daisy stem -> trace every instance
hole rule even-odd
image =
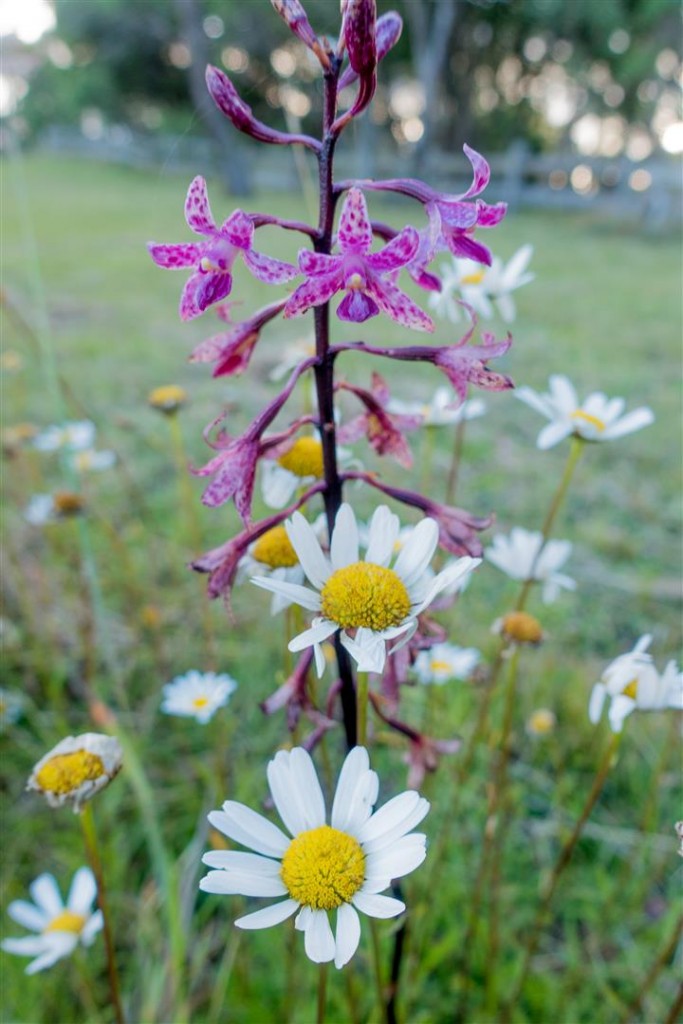
[[[454,501],[456,490],[458,477],[462,456],[466,426],[466,420],[463,414],[456,426],[452,455],[446,487],[445,500],[445,505],[452,505]]]
[[[327,987],[327,983],[328,963],[319,963],[317,1001],[316,1024],[324,1024],[326,1003]]]
[[[367,711],[369,695],[369,674],[366,672],[357,672],[357,743],[361,746],[365,746],[367,742]]]
[[[378,1004],[381,1014],[385,1009],[385,994],[383,978],[381,951],[377,921],[371,918],[369,923],[371,935],[373,954],[373,961]],[[372,1020],[372,1015],[367,1019]]]
[[[419,490],[426,495],[429,492],[429,488],[434,459],[436,436],[437,428],[430,425],[424,425],[423,438],[420,455],[421,461],[420,485]]]
[[[527,933],[527,938],[524,944],[521,969],[507,1001],[502,1007],[501,1024],[507,1024],[522,992],[542,933],[544,922],[560,879],[571,858],[584,826],[589,817],[602,790],[610,770],[616,759],[621,733],[613,733],[594,777],[592,785],[582,810],[571,833],[563,845],[551,872],[544,885],[534,919]]]
[[[117,1024],[124,1024],[125,1020],[121,1000],[119,983],[104,878],[97,838],[92,805],[88,802],[79,816],[83,834],[87,857],[95,877],[97,888],[97,901],[103,917],[103,929],[111,1000]]]
[[[683,933],[683,914],[678,915],[673,931],[644,978],[636,995],[627,1007],[620,1020],[620,1024],[626,1024],[640,1013],[645,997],[661,972],[675,953]]]

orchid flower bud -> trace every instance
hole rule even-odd
[[[315,53],[323,67],[327,68],[329,64],[329,58],[309,22],[304,8],[299,0],[271,0],[272,5],[276,11],[283,19],[294,34],[310,49]]]
[[[375,32],[377,64],[382,60],[398,41],[402,33],[403,23],[401,16],[397,12],[391,11],[378,18]],[[339,90],[346,88],[354,82],[359,76],[350,64],[339,78]]]

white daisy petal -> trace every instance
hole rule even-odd
[[[399,535],[400,523],[398,516],[392,513],[387,506],[379,506],[373,514],[369,528],[369,541],[364,561],[374,563],[385,567],[389,565],[394,552],[394,548]]]
[[[202,858],[202,863],[211,868],[227,870],[247,871],[253,874],[262,874],[266,876],[275,876],[280,874],[281,868],[281,862],[255,854],[238,851],[215,850],[205,853]]]
[[[98,910],[89,917],[80,934],[80,940],[83,945],[88,946],[92,944],[98,933],[104,928],[104,918],[101,910]]]
[[[323,676],[326,666],[326,662],[325,655],[321,646],[318,642],[313,645],[316,670],[319,679]]]
[[[44,936],[26,936],[18,938],[6,938],[0,944],[0,948],[5,952],[17,955],[34,956],[40,954],[45,950],[46,940]]]
[[[280,829],[261,815],[242,804],[235,801],[226,801],[221,811],[212,811],[209,815],[209,822],[217,829],[231,839],[259,853],[269,856],[279,857],[283,855],[289,845],[290,840]]]
[[[395,841],[389,848],[385,848],[368,859],[366,870],[366,877],[369,882],[375,877],[399,878],[415,870],[424,860],[426,856],[426,838],[423,834],[413,833]]]
[[[268,897],[286,895],[288,891],[281,878],[243,871],[212,870],[200,880],[199,886],[203,891],[216,894],[220,894]]]
[[[291,777],[294,788],[300,793],[305,815],[305,823],[304,828],[309,829],[317,828],[325,824],[326,812],[325,801],[316,770],[308,752],[302,748],[294,748],[289,755]]]
[[[235,920],[235,925],[242,929],[251,930],[271,927],[282,922],[293,915],[299,906],[296,900],[288,899],[266,907]]]
[[[336,949],[334,961],[335,967],[339,969],[349,962],[359,945],[361,930],[358,914],[351,904],[345,903],[339,906],[337,910],[336,931]]]
[[[25,972],[28,975],[32,975],[40,971],[48,968],[52,966],[60,959],[71,954],[77,943],[77,936],[66,933],[54,933],[52,942],[49,949],[26,967]],[[63,937],[59,940],[56,939],[58,934]]]
[[[302,795],[294,784],[291,771],[290,754],[286,751],[279,751],[267,766],[267,775],[270,791],[277,811],[285,826],[293,836],[307,828],[307,820]]]
[[[382,842],[386,836],[393,836],[396,828],[401,827],[404,821],[409,822],[415,819],[413,824],[408,824],[397,836],[403,835],[420,822],[426,815],[429,809],[429,803],[414,790],[410,790],[398,795],[390,800],[375,812],[359,832],[358,838],[367,851],[371,848],[368,844],[372,842]]]
[[[293,652],[297,652],[315,644],[319,644],[338,630],[338,625],[325,619],[314,620],[314,624],[308,629],[299,634],[290,641],[288,645],[288,649]]]
[[[29,887],[30,894],[38,907],[43,910],[50,918],[55,917],[61,913],[64,908],[59,890],[56,881],[52,875],[48,873],[44,873],[34,880]]]
[[[330,576],[332,569],[328,560],[323,553],[315,531],[301,513],[295,512],[290,520],[285,524],[289,539],[298,557],[303,570],[313,586],[320,590]]]
[[[331,824],[333,828],[355,835],[369,815],[364,814],[365,805],[374,788],[375,795],[370,804],[374,804],[378,788],[378,779],[375,773],[370,770],[368,751],[363,747],[354,747],[346,757],[338,780],[331,813]]]
[[[352,898],[351,902],[360,911],[370,917],[384,919],[395,917],[402,913],[405,909],[405,904],[401,901],[392,897],[365,893],[359,891]]]
[[[430,518],[425,518],[416,525],[399,554],[393,568],[408,589],[422,575],[429,565],[438,543],[439,530],[437,522]]]
[[[309,921],[312,911],[309,906],[303,906],[295,919],[295,929],[301,931],[305,931]]]
[[[89,914],[96,897],[97,887],[92,870],[87,867],[82,867],[75,873],[67,900],[67,906],[70,911],[85,916]]]
[[[329,921],[327,912],[323,910],[312,910],[305,929],[305,951],[310,960],[316,963],[329,962],[335,958],[335,942]]]
[[[355,639],[350,637],[343,630],[340,635],[341,644],[356,662],[359,671],[366,672],[379,673],[383,671],[386,660],[386,645],[383,637],[368,629],[358,628]]]
[[[251,577],[251,582],[261,588],[280,595],[305,608],[312,611],[320,611],[320,599],[317,593],[301,585],[266,577]]]
[[[359,561],[359,551],[358,528],[355,515],[350,505],[344,502],[340,507],[336,517],[330,545],[330,555],[332,566],[335,571]]]
[[[541,450],[546,450],[554,446],[559,443],[571,434],[572,430],[572,424],[568,421],[557,421],[549,424],[540,431],[537,440],[537,447]]]
[[[27,901],[23,900],[13,900],[7,908],[7,913],[15,922],[33,931],[41,932],[49,921],[49,916],[43,911]]]

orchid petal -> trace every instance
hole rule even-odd
[[[181,269],[196,265],[201,257],[202,248],[200,244],[195,243],[179,244],[163,244],[149,243],[148,250],[154,261],[158,266],[168,269]]]
[[[283,311],[283,318],[289,318],[300,316],[313,306],[318,306],[324,304],[338,291],[343,288],[343,274],[340,270],[326,277],[319,276],[305,281],[296,289],[287,302]]]
[[[367,292],[376,302],[380,309],[388,315],[395,321],[406,327],[422,331],[433,332],[435,327],[433,320],[410,299],[407,294],[387,280],[372,277],[368,279]]]
[[[273,258],[252,249],[246,249],[243,254],[245,263],[254,276],[261,281],[270,284],[281,284],[290,280],[298,274],[297,268],[290,264]]]
[[[197,175],[189,186],[185,204],[185,218],[189,227],[198,234],[211,235],[217,233],[216,225],[209,205],[205,179]]]
[[[340,249],[343,253],[364,254],[370,251],[373,239],[373,235],[365,198],[362,191],[358,188],[351,188],[345,199],[340,218],[338,233],[338,242]]]

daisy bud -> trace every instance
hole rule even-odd
[[[544,708],[539,708],[532,712],[526,723],[526,731],[528,735],[535,737],[541,737],[546,736],[553,732],[557,723],[556,715],[550,709]]]
[[[59,743],[35,765],[27,784],[27,789],[42,792],[51,807],[56,808],[71,803],[75,812],[79,812],[84,804],[109,783],[121,770],[123,753],[119,741],[114,737],[96,733],[86,733],[76,737],[68,737]]]
[[[494,624],[494,631],[500,633],[506,640],[534,645],[539,645],[543,639],[543,632],[540,622],[530,614],[522,611],[515,611],[506,614]]]
[[[187,393],[182,387],[175,385],[165,385],[153,389],[148,395],[148,404],[153,408],[169,416],[175,415],[179,410],[187,401]]]

